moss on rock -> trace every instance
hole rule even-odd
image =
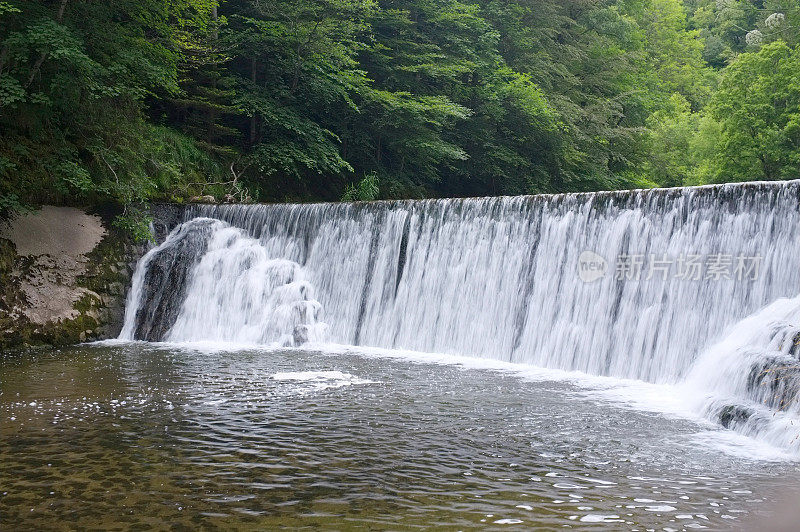
[[[145,250],[119,231],[109,228],[99,243],[89,252],[79,257],[78,266],[70,271],[58,253],[30,256],[19,255],[13,242],[0,237],[0,349],[42,344],[58,346],[117,336],[124,318],[125,292],[137,260]],[[67,312],[56,319],[38,319],[35,299],[43,300],[41,296],[47,284],[60,296],[66,297]]]

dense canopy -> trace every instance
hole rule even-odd
[[[800,177],[800,3],[793,0],[344,0],[0,0],[0,212],[45,202],[82,203],[113,202],[128,208],[121,224],[135,224],[136,205],[148,200],[182,201],[204,193],[235,200],[292,201],[486,195],[590,190]]]

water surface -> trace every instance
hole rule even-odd
[[[3,356],[0,371],[0,514],[7,529],[158,528],[267,529],[304,526],[337,529],[483,528],[586,527],[633,529],[726,529],[764,515],[800,478],[795,462],[754,460],[749,450],[734,455],[718,448],[728,433],[703,422],[636,409],[604,399],[604,394],[563,380],[531,379],[509,372],[338,351],[186,348],[159,344],[89,345]]]

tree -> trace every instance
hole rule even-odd
[[[797,179],[800,166],[800,47],[791,48],[784,42],[778,41],[763,46],[758,52],[742,53],[723,73],[719,88],[710,105],[710,116],[720,124],[717,155],[714,160],[714,170],[710,178],[713,182],[756,180]]]
[[[368,28],[367,18],[374,8],[371,0],[293,0],[284,2],[257,0],[228,3],[224,11],[230,23],[225,33],[225,40],[233,58],[231,68],[237,82],[234,103],[248,119],[239,125],[245,134],[248,157],[257,177],[253,182],[265,198],[277,199],[339,196],[345,176],[351,174],[353,168],[342,155],[341,140],[336,131],[343,117],[358,112],[353,98],[365,85],[366,81],[356,62],[357,52],[364,47],[361,36]]]
[[[795,0],[383,0],[124,0],[100,3],[83,0],[3,0],[0,11],[0,212],[42,202],[77,203],[115,202],[132,212],[140,202],[155,199],[182,201],[199,194],[282,201],[460,196],[576,191],[791,176],[796,165],[797,43],[800,38],[800,7]]]
[[[191,149],[176,152],[168,147],[192,143],[168,131],[153,128],[144,115],[145,99],[178,93],[179,21],[208,8],[208,2],[197,0],[173,2],[120,0],[112,4],[73,0],[50,2],[0,2],[0,130],[4,131],[0,139],[0,194],[16,194],[21,203],[56,202],[93,202],[111,199],[127,206],[159,193],[159,178],[162,185],[171,181],[168,176],[204,173],[214,165],[207,155]]]

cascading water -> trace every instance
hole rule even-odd
[[[326,325],[318,321],[320,304],[313,299],[313,287],[304,279],[302,268],[296,263],[285,259],[268,257],[265,249],[255,240],[244,235],[242,231],[218,220],[198,218],[182,224],[162,245],[150,251],[140,262],[135,275],[121,338],[131,339],[179,341],[204,340],[268,344],[295,345],[324,339]]]
[[[725,426],[750,436],[754,436],[784,448],[800,449],[800,341],[800,296],[778,300],[731,327],[722,340],[705,351],[698,359],[682,386],[690,397],[695,396],[698,408],[708,417],[718,420]]]
[[[355,204],[194,206],[186,211],[184,223],[139,263],[121,338],[153,340],[210,340],[297,344],[309,339],[348,344],[476,356],[672,385],[688,380],[712,391],[726,389],[741,401],[758,402],[754,383],[736,384],[720,367],[739,378],[765,382],[742,356],[743,344],[714,362],[719,383],[703,376],[702,361],[713,355],[704,352],[727,328],[780,298],[800,295],[800,241],[795,235],[800,223],[800,181],[618,192],[491,198],[382,202]],[[750,410],[733,410],[708,398],[706,410],[730,426],[745,427]],[[765,351],[794,355],[754,336],[747,339]],[[758,320],[751,326],[781,336],[769,322]],[[800,326],[800,316],[789,313],[784,327]],[[330,329],[321,337],[320,311]],[[765,308],[768,318],[778,311],[773,307]]]

